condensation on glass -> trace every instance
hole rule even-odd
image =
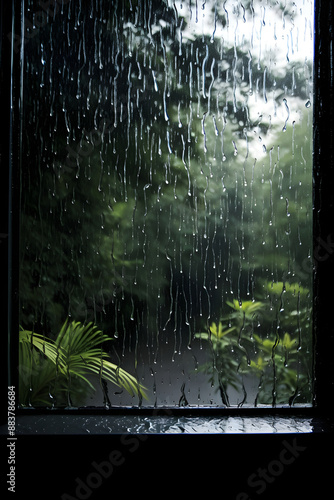
[[[313,0],[175,1],[64,1],[43,9],[37,0],[25,1],[20,42],[22,70],[20,141],[20,315],[22,354],[20,370],[22,406],[253,407],[312,404],[312,142]],[[78,356],[65,373],[59,332],[67,335],[67,348],[75,337]],[[79,350],[93,330],[104,342],[93,347],[97,371],[90,375],[90,358]],[[103,368],[106,358],[113,364],[114,382],[104,375]],[[82,328],[64,333],[64,323]],[[138,389],[119,383],[121,375]],[[97,329],[83,329],[91,321]]]

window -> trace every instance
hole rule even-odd
[[[138,144],[141,144],[141,175],[144,173],[144,165],[147,165],[143,159],[149,158],[152,150],[152,182],[154,179],[154,168],[158,168],[159,163],[153,161],[159,155],[159,136],[157,130],[161,128],[152,120],[153,125],[149,131],[143,127],[154,102],[152,95],[159,97],[158,106],[161,105],[164,112],[164,85],[161,87],[161,77],[164,84],[165,75],[155,71],[154,80],[152,71],[156,66],[149,67],[149,62],[146,63],[149,68],[149,77],[146,76],[145,89],[149,89],[146,94],[139,93],[140,102],[145,101],[149,111],[146,112],[146,117],[135,115],[138,110],[136,93],[134,99],[135,79],[130,72],[120,73],[120,78],[130,93],[125,98],[123,94],[115,96],[112,75],[110,88],[112,88],[112,95],[110,95],[109,108],[105,108],[105,114],[100,117],[97,111],[96,125],[87,110],[86,119],[82,110],[87,109],[84,100],[89,94],[99,106],[92,108],[100,110],[102,101],[99,103],[99,73],[94,67],[95,46],[98,62],[100,53],[103,60],[109,56],[104,50],[105,37],[99,38],[99,22],[107,29],[107,22],[103,23],[102,8],[113,2],[96,1],[88,2],[60,0],[51,5],[51,2],[2,2],[0,8],[3,15],[1,57],[2,86],[0,95],[3,122],[10,125],[2,129],[1,146],[1,160],[3,165],[9,164],[10,218],[9,219],[9,230],[2,225],[0,230],[0,254],[4,261],[7,241],[10,255],[9,261],[9,361],[10,361],[9,385],[18,385],[17,375],[26,374],[24,387],[33,388],[31,376],[39,373],[34,364],[18,371],[18,338],[17,333],[21,324],[27,333],[29,340],[32,340],[28,332],[34,330],[33,342],[38,342],[38,333],[42,335],[42,344],[29,347],[35,356],[43,350],[44,341],[45,353],[59,355],[58,368],[60,369],[63,351],[47,340],[55,338],[60,328],[51,328],[48,322],[62,315],[56,311],[58,306],[66,309],[66,315],[71,312],[71,320],[88,321],[93,319],[106,335],[115,336],[117,330],[116,340],[103,345],[106,352],[111,354],[111,362],[124,369],[124,376],[128,373],[138,379],[138,381],[149,388],[149,401],[144,399],[140,402],[138,396],[128,398],[126,389],[121,394],[114,394],[123,390],[107,382],[108,393],[100,376],[89,376],[97,391],[101,391],[93,401],[84,393],[85,404],[96,405],[94,410],[91,407],[81,407],[81,410],[48,410],[54,404],[52,397],[60,397],[55,393],[54,381],[47,387],[51,389],[50,396],[47,394],[47,410],[43,401],[41,406],[35,405],[27,411],[25,405],[17,414],[17,434],[26,434],[17,437],[16,457],[17,489],[19,492],[22,487],[22,499],[26,495],[32,482],[21,481],[21,471],[24,471],[25,477],[36,477],[36,465],[38,466],[38,481],[33,482],[34,496],[41,491],[41,497],[45,498],[45,490],[50,498],[101,498],[101,495],[107,497],[115,486],[123,487],[128,484],[131,477],[132,484],[147,487],[151,477],[158,483],[160,478],[165,491],[170,483],[170,489],[175,492],[175,487],[180,488],[172,479],[174,474],[183,479],[183,485],[187,488],[187,493],[194,491],[198,494],[198,484],[207,481],[211,491],[218,492],[227,498],[247,499],[262,494],[270,496],[286,497],[296,492],[298,497],[310,496],[310,489],[316,489],[316,496],[325,497],[329,490],[332,468],[325,449],[330,449],[333,434],[322,431],[325,429],[333,430],[332,417],[328,407],[333,393],[333,354],[332,303],[332,293],[329,287],[333,275],[333,2],[315,1],[315,51],[314,52],[313,74],[315,89],[310,94],[311,108],[304,106],[309,101],[306,98],[301,109],[308,120],[312,119],[310,114],[313,106],[313,148],[311,143],[310,135],[302,140],[303,144],[309,143],[313,161],[313,215],[309,215],[309,225],[313,219],[313,241],[309,244],[310,255],[313,253],[314,282],[309,289],[313,290],[313,314],[312,315],[315,343],[312,352],[315,367],[311,372],[311,377],[315,372],[313,390],[310,389],[308,398],[292,391],[288,393],[288,403],[284,408],[278,408],[282,392],[278,389],[276,394],[276,408],[271,408],[275,394],[273,392],[264,408],[258,396],[258,411],[254,408],[256,396],[261,392],[258,390],[259,378],[255,378],[255,386],[252,393],[248,384],[250,379],[241,369],[235,371],[239,384],[236,392],[226,391],[232,411],[225,407],[218,388],[218,393],[208,385],[209,372],[199,372],[196,368],[201,366],[202,359],[197,358],[198,365],[193,357],[196,342],[201,342],[201,355],[207,355],[208,360],[218,359],[218,348],[210,358],[213,347],[203,335],[202,338],[194,336],[197,333],[208,334],[209,330],[204,327],[192,330],[194,333],[190,350],[187,348],[189,328],[185,337],[180,335],[180,328],[174,333],[174,323],[176,317],[179,326],[186,310],[182,306],[186,303],[183,297],[183,281],[173,275],[174,288],[168,287],[164,297],[168,306],[172,289],[173,305],[171,319],[167,326],[172,326],[171,345],[153,341],[165,340],[165,337],[152,336],[157,330],[144,330],[150,332],[150,336],[142,336],[142,329],[148,324],[146,313],[154,310],[154,319],[158,318],[156,310],[162,319],[163,308],[154,309],[155,303],[145,301],[132,295],[133,301],[126,301],[129,277],[132,277],[126,265],[126,258],[130,255],[131,247],[126,247],[127,254],[124,253],[124,246],[121,253],[117,252],[118,237],[128,233],[119,231],[114,232],[113,261],[114,271],[112,287],[100,287],[98,295],[91,285],[83,300],[75,302],[74,288],[69,288],[75,276],[73,267],[68,266],[68,281],[66,275],[61,280],[62,267],[60,264],[67,256],[69,263],[72,258],[76,265],[76,276],[79,277],[77,255],[82,255],[81,270],[88,256],[89,243],[101,242],[102,226],[107,227],[107,221],[98,220],[95,239],[83,238],[83,244],[74,253],[75,247],[69,244],[59,258],[56,254],[56,248],[61,248],[59,241],[64,245],[71,239],[60,240],[62,233],[59,231],[51,232],[56,219],[59,226],[61,221],[50,213],[53,199],[55,207],[61,205],[63,218],[75,208],[80,191],[74,190],[70,198],[66,189],[62,204],[53,197],[53,186],[57,186],[59,196],[59,185],[51,182],[51,191],[47,180],[57,180],[61,171],[70,181],[73,170],[80,175],[83,173],[83,180],[89,177],[89,156],[97,155],[100,161],[99,168],[109,175],[102,145],[108,148],[111,147],[106,135],[102,136],[102,130],[110,132],[111,141],[116,137],[116,130],[107,130],[110,123],[114,123],[114,102],[118,103],[116,118],[122,116],[123,129],[117,121],[119,139],[126,143],[127,133],[137,131]],[[175,30],[169,35],[169,40],[174,35],[174,67],[169,70],[178,70],[179,54],[189,43],[196,42],[190,38],[187,40],[186,31],[190,25],[181,12],[188,12],[191,6],[194,21],[196,12],[200,20],[203,13],[212,16],[211,19],[216,19],[215,29],[210,32],[209,39],[205,36],[202,46],[198,38],[199,68],[193,63],[193,100],[197,106],[199,97],[199,111],[207,104],[210,86],[210,110],[206,115],[197,117],[197,107],[192,116],[192,128],[196,132],[198,143],[190,143],[197,154],[196,157],[191,156],[191,168],[199,162],[203,162],[203,174],[207,171],[204,168],[210,166],[210,163],[203,162],[203,158],[210,158],[213,142],[219,144],[216,155],[221,154],[223,146],[226,157],[224,168],[230,160],[242,158],[242,165],[246,161],[247,140],[249,145],[247,161],[250,161],[254,145],[266,146],[267,154],[262,150],[262,162],[271,158],[273,166],[277,160],[277,141],[275,142],[276,149],[271,151],[271,145],[266,139],[274,130],[261,132],[262,142],[258,141],[258,136],[253,137],[247,128],[247,136],[243,135],[243,127],[238,123],[243,121],[244,116],[234,124],[232,129],[233,99],[232,99],[232,112],[229,107],[225,114],[226,124],[221,145],[221,135],[210,134],[208,130],[214,130],[213,113],[217,110],[217,103],[212,99],[217,91],[220,55],[212,52],[218,39],[219,29],[222,29],[223,19],[227,21],[228,14],[230,33],[238,19],[238,26],[245,29],[252,21],[251,6],[267,27],[275,17],[268,16],[273,13],[274,3],[268,1],[259,2],[260,10],[255,2],[234,2],[235,9],[231,8],[231,2],[218,2],[209,5],[209,2],[196,2],[195,0],[175,4],[176,11],[172,3],[169,3],[165,11],[171,14],[171,17],[161,18],[162,6],[158,12],[153,3],[132,1],[133,12],[145,12],[145,19],[150,19],[152,41],[158,38],[153,26],[159,25],[159,19],[164,21],[160,24],[164,36],[168,23],[174,23]],[[30,236],[24,225],[19,225],[20,206],[25,209],[25,215],[31,215],[37,192],[40,196],[37,201],[41,203],[48,199],[47,210],[41,204],[35,220],[36,227],[32,235],[38,234],[38,225],[48,230],[43,235],[48,237],[47,249],[36,251],[32,269],[38,285],[44,286],[43,292],[46,292],[45,284],[55,275],[59,281],[54,280],[54,298],[58,300],[49,301],[46,293],[30,294],[36,300],[30,303],[30,310],[41,316],[29,316],[21,308],[24,290],[18,286],[21,273],[18,267],[20,256],[29,257],[28,248],[18,253],[20,238],[19,229],[22,230],[26,238]],[[186,96],[186,107],[181,104],[179,109],[173,109],[174,93],[168,93],[170,83],[166,86],[166,109],[169,117],[169,143],[167,143],[167,123],[164,122],[166,135],[161,136],[161,156],[171,155],[177,164],[170,164],[170,171],[168,162],[166,172],[171,175],[180,164],[176,181],[176,196],[179,192],[177,188],[184,185],[188,187],[188,175],[183,162],[189,162],[187,154],[182,159],[183,143],[181,133],[188,124],[186,118],[190,116],[189,97],[190,88],[183,94],[183,88],[177,96],[181,100],[181,94]],[[253,95],[258,96],[258,103],[263,105],[263,94],[264,71],[257,70],[258,53],[251,51],[251,55],[245,50],[247,39],[237,45],[236,59],[234,60],[234,38],[229,59],[226,58],[225,76],[226,88],[233,97],[233,87],[227,85],[235,81],[237,91],[247,91],[247,82],[249,82],[248,63],[250,62],[253,76],[260,75],[260,79],[253,78]],[[158,366],[161,370],[161,358],[159,356],[162,351],[155,348],[171,349],[174,355],[174,344],[176,340],[176,352],[171,365],[175,367],[175,373],[181,374],[177,384],[171,386],[180,395],[172,402],[172,406],[161,411],[145,411],[145,405],[152,402],[152,393],[156,386],[157,403],[161,402],[161,387],[167,385],[169,380],[157,372]],[[215,233],[212,224],[215,206],[212,205],[216,199],[209,196],[210,183],[206,192],[207,206],[204,205],[204,188],[197,180],[197,201],[199,202],[202,193],[202,205],[198,204],[199,222],[207,221],[207,239],[209,242],[206,269],[199,257],[198,267],[194,267],[192,261],[191,271],[200,269],[211,271],[206,276],[207,284],[213,267],[212,241],[218,241],[218,232]],[[289,109],[289,120],[286,123],[286,130],[281,137],[289,137],[291,152],[294,143],[295,158],[300,154],[301,139],[298,133],[302,121],[293,119],[293,101],[300,97],[303,85],[306,83],[306,72],[300,73],[295,69],[295,80],[298,84],[294,97],[291,95],[292,77],[284,90]],[[305,9],[308,9],[306,1],[301,5],[282,1],[288,10],[282,11],[276,24],[282,26],[282,20],[286,21],[286,29],[292,39],[289,39],[289,54],[292,54],[292,47],[296,50],[296,44],[290,44],[291,41],[295,42],[296,22],[290,34],[292,28],[290,9],[305,14]],[[152,207],[151,185],[141,192],[137,190],[137,208],[140,208],[143,216],[146,213],[145,219],[142,217],[137,224],[146,220],[145,230],[148,228],[149,217],[156,214]],[[114,163],[110,175],[114,175],[112,186],[118,186],[119,191],[116,193],[126,195],[130,201],[130,186],[135,184],[121,182],[124,174],[124,165],[128,174],[131,162],[117,163],[117,171]],[[312,259],[308,257],[304,262],[304,253],[297,258],[291,258],[291,271],[299,275],[299,280],[310,280]],[[139,20],[128,26],[128,48],[132,42],[133,58],[132,69],[139,79],[139,70],[136,57],[140,47],[136,39],[136,30],[140,30]],[[201,388],[201,397],[203,396],[203,388],[208,388],[216,399],[211,406],[201,409],[202,400],[193,404],[193,386],[191,382],[196,374],[197,379],[194,384]],[[242,306],[247,300],[247,291],[251,294],[254,290],[251,287],[244,293],[243,280],[246,271],[245,264],[251,260],[240,260],[243,266],[238,267],[240,259],[228,268],[231,276],[235,277],[234,271],[240,269],[240,297]],[[74,385],[77,382],[69,377],[70,385],[64,383],[65,397],[56,404],[75,406],[78,403]],[[233,328],[232,321],[237,321],[237,317],[233,317],[235,310],[226,303],[225,299],[234,305],[233,299],[238,299],[238,281],[236,287],[231,287],[236,296],[219,297],[219,306],[224,307]],[[80,233],[79,224],[82,224],[83,209],[78,210],[79,217],[70,225],[63,219],[63,233],[68,236]],[[141,233],[136,225],[136,235],[142,237],[138,249],[140,256],[146,248],[147,264],[155,239],[144,239],[147,232]],[[185,351],[193,364],[193,368],[183,373],[181,368],[189,366],[180,364],[179,346],[183,338],[186,345]],[[265,74],[267,103],[273,102],[273,86],[268,84],[272,79],[274,73],[268,64]],[[257,242],[252,240],[253,246],[247,246],[250,214],[246,209],[245,201],[243,203],[245,248],[254,249]],[[72,91],[78,88],[75,76],[82,75],[82,81],[86,80],[88,88],[85,90],[83,84],[80,84],[82,96],[70,102],[75,109],[69,107],[70,96],[74,95]],[[148,44],[147,57],[151,57],[151,63],[157,61],[162,49],[159,38],[159,44]],[[117,312],[117,328],[114,324],[109,328],[101,323],[111,316],[110,308]],[[239,182],[234,184],[234,194],[232,201],[239,200],[240,193],[245,192],[246,186]],[[64,75],[61,73],[56,79],[50,79],[51,60],[56,75],[61,63],[55,63],[58,56],[63,65]],[[216,333],[220,327],[216,315],[221,313],[211,304],[209,328],[216,318]],[[226,227],[229,230],[234,227],[236,237],[226,241],[237,242],[241,229],[239,223],[234,226],[230,219]],[[120,49],[116,59],[121,69],[125,53],[125,45],[116,45],[116,50]],[[38,173],[43,171],[43,189],[40,188],[40,178],[30,174],[34,171],[32,156],[35,156]],[[74,19],[85,19],[87,22],[85,45],[79,22],[75,27]],[[203,86],[197,86],[203,76],[203,60],[206,58],[206,45],[208,46],[208,56],[205,65],[205,98],[203,97]],[[202,289],[202,318],[205,320],[207,316],[208,301],[203,299],[208,296]],[[143,378],[144,363],[148,359],[154,374]],[[139,340],[145,339],[147,358],[140,357]],[[68,44],[68,59],[64,58],[64,52],[55,49],[56,42],[65,50],[64,35]],[[288,116],[287,109],[282,99],[280,101],[280,110],[285,113],[282,118],[282,129]],[[48,251],[55,259],[46,267],[46,261],[41,260],[41,255]],[[186,218],[171,219],[171,228],[181,221],[181,230],[186,228]],[[85,46],[88,65],[90,59],[90,70],[78,66],[78,62],[83,62]],[[90,274],[92,281],[104,278],[100,267],[100,275],[92,268]],[[166,436],[168,432],[192,432],[194,436]],[[130,307],[130,325],[134,325],[131,331],[127,327],[125,307]],[[166,227],[161,217],[159,229],[164,234],[170,229],[168,223]],[[266,319],[263,319],[263,310],[257,310],[254,317],[260,320],[261,325]],[[304,70],[312,71],[312,59],[310,53]],[[153,284],[153,278],[148,280],[148,285],[143,287],[145,293],[150,292]],[[71,23],[77,38],[67,38]],[[184,132],[183,138],[186,153],[189,147],[188,136]],[[203,224],[198,226],[198,242],[203,237]],[[223,177],[227,194],[231,190],[231,185],[227,181],[230,179]],[[76,436],[71,437],[68,434],[84,433],[80,445]],[[20,187],[20,176],[24,178],[25,186],[29,187],[25,192]],[[285,36],[283,52],[286,57],[288,48],[288,39]],[[164,255],[169,265],[174,256],[174,246],[171,253],[166,253],[171,261]],[[237,156],[234,158],[234,144],[230,142],[232,132],[236,135],[232,137],[237,148]],[[288,196],[290,219],[293,217],[291,197]],[[49,158],[59,161],[54,170],[52,162],[46,167]],[[125,157],[125,147],[116,149],[122,158]],[[130,106],[130,116],[132,118],[129,128],[128,125],[128,101],[133,107]],[[189,266],[182,268],[186,284]],[[4,56],[7,50],[13,47],[12,58]],[[145,153],[140,131],[146,139],[147,150]],[[124,407],[117,408],[116,405],[130,403],[134,408]],[[185,68],[181,68],[181,82],[184,85]],[[193,314],[199,314],[197,303],[193,303]],[[198,281],[194,280],[194,284],[203,283],[203,275],[198,275]],[[45,64],[42,64],[41,43],[43,43]],[[177,200],[172,199],[172,210],[177,210]],[[214,80],[212,86],[211,62],[215,59],[213,70]],[[245,324],[244,332],[258,324]],[[119,228],[122,228],[123,213],[119,214]],[[91,448],[93,433],[104,434],[93,439],[94,446]],[[47,439],[46,434],[57,434],[56,439]],[[302,49],[300,29],[298,30],[299,49]],[[162,201],[163,183],[160,191],[156,190],[158,204],[158,192]],[[281,90],[282,80],[276,79],[276,86]],[[189,168],[191,186],[193,190],[193,173]],[[132,231],[133,211],[128,219]],[[303,217],[299,221],[300,227],[306,228]],[[96,13],[96,28],[90,15]],[[172,152],[166,154],[166,143],[170,145]],[[111,411],[101,411],[103,405],[104,410],[109,407],[108,398],[110,399]],[[79,45],[81,51],[81,59],[75,53]],[[217,121],[217,129],[221,133],[222,122]],[[236,178],[240,179],[240,170],[234,169]],[[299,435],[287,436],[286,432],[299,432]],[[126,2],[119,2],[117,5],[121,11]],[[281,282],[277,273],[277,281],[272,280],[273,286]],[[121,19],[121,15],[110,16],[115,21]],[[48,120],[48,114],[52,109],[54,113],[50,118],[52,126]],[[83,317],[76,317],[74,305]],[[179,414],[196,416],[196,419],[190,419]],[[50,107],[50,96],[54,96],[54,105]],[[107,82],[104,77],[101,81],[101,97],[103,94],[102,83]],[[273,366],[268,363],[269,373],[273,374]],[[247,392],[246,400],[244,401],[243,383]],[[145,74],[144,65],[141,66],[142,80]],[[137,184],[144,188],[140,175]],[[44,87],[53,85],[53,93]],[[131,315],[132,312],[143,311],[141,315]],[[66,125],[64,114],[67,109],[67,119],[70,118]],[[166,274],[161,278],[168,278],[169,285],[171,275]],[[218,107],[221,110],[221,94],[218,100]],[[40,362],[47,359],[43,356],[36,358]],[[296,414],[302,415],[302,419],[293,419]],[[253,124],[253,115],[249,115],[249,123]],[[119,261],[123,257],[123,267],[119,268]],[[263,179],[266,187],[269,179],[264,176]],[[89,192],[86,190],[84,199],[89,199]],[[92,77],[91,89],[89,90],[89,76]],[[204,151],[204,138],[206,138],[207,151]],[[22,155],[23,147],[30,156]],[[21,61],[29,61],[29,69]],[[198,383],[199,375],[202,377],[203,385]],[[281,459],[289,459],[291,463],[283,463]],[[136,168],[139,168],[139,157],[136,158]],[[256,167],[262,164],[257,156]],[[187,205],[184,206],[184,217],[187,215]],[[50,240],[50,235],[57,235],[57,239]],[[48,304],[55,308],[48,313]],[[9,476],[13,476],[13,469],[8,469]],[[262,121],[255,126],[260,127],[266,115],[263,115]],[[229,69],[229,80],[226,80],[226,71]],[[6,195],[0,201],[5,206]],[[233,252],[231,247],[230,256],[240,255]],[[292,422],[294,425],[288,428],[286,422]],[[240,96],[238,94],[237,109],[239,109]],[[78,113],[81,98],[82,112]],[[142,6],[142,11],[136,11],[138,5]],[[235,209],[233,204],[230,207],[230,214]],[[278,267],[272,268],[276,273],[280,272]],[[3,168],[3,181],[0,185],[5,188]],[[101,197],[106,192],[97,190]],[[268,424],[263,428],[263,417]],[[179,80],[173,80],[176,82],[176,91],[179,85]],[[90,138],[90,132],[99,131]],[[254,286],[256,274],[250,283]],[[40,284],[37,277],[45,278]],[[276,182],[272,184],[274,189],[278,189]],[[287,218],[287,205],[283,206]],[[138,259],[138,272],[142,270]],[[81,129],[76,127],[81,119]],[[179,248],[176,248],[175,254],[179,256]],[[74,299],[69,308],[69,298]],[[122,37],[118,25],[118,37]],[[179,294],[175,288],[179,282]],[[34,102],[35,110],[29,108]],[[44,224],[52,219],[50,226]],[[194,320],[188,322],[193,328]],[[85,11],[88,3],[91,10]],[[198,297],[196,288],[193,297]],[[89,136],[82,135],[84,129]],[[275,249],[275,260],[279,256]],[[43,307],[38,306],[38,301],[42,302]],[[311,409],[307,407],[315,400]],[[22,18],[19,11],[22,4]],[[101,52],[99,52],[99,42],[101,41]],[[103,117],[106,120],[101,122],[98,119]],[[291,246],[290,249],[293,253],[296,249]],[[286,280],[289,284],[298,282]],[[286,235],[287,241],[293,236]],[[233,434],[244,433],[241,437]],[[155,81],[159,90],[155,91]],[[130,152],[127,151],[127,160],[129,159]],[[37,274],[38,262],[41,266]],[[29,321],[23,319],[25,313]],[[312,331],[307,327],[307,335]],[[213,406],[218,400],[218,408]],[[204,414],[203,420],[197,417]],[[195,127],[196,120],[201,123]],[[75,129],[76,140],[72,134]],[[210,298],[211,289],[207,287]],[[8,435],[7,425],[4,433]],[[51,55],[50,43],[53,42]],[[77,162],[76,169],[71,167]],[[44,80],[40,79],[44,71]],[[43,109],[49,109],[45,115]],[[178,127],[180,115],[181,127]],[[94,145],[94,151],[88,151]],[[192,231],[189,238],[192,243]],[[254,351],[250,360],[254,360]],[[59,100],[64,99],[59,107]],[[219,261],[215,262],[218,270]],[[258,432],[265,432],[261,437]],[[211,12],[212,5],[216,11]],[[165,44],[166,49],[173,50]],[[171,126],[177,124],[176,130]],[[306,196],[305,203],[310,201]],[[304,281],[301,285],[307,288]],[[190,308],[187,311],[190,319]],[[63,203],[67,196],[67,204]],[[148,357],[152,353],[157,356]],[[67,125],[71,126],[68,133]],[[180,261],[177,268],[181,269]],[[276,37],[279,33],[276,27]],[[110,58],[113,56],[110,48]],[[55,118],[57,110],[58,121]],[[96,209],[101,209],[98,203]],[[137,330],[135,325],[141,325]],[[132,360],[137,360],[137,366]],[[215,240],[211,235],[216,234]],[[211,168],[215,176],[215,169]],[[67,136],[70,140],[67,145]],[[97,250],[101,251],[96,243]],[[311,295],[309,298],[312,307]],[[256,435],[251,432],[255,429]],[[213,422],[214,428],[209,424]],[[227,9],[222,13],[222,8]],[[301,83],[300,75],[303,75]],[[87,182],[87,186],[93,186]],[[178,404],[184,404],[182,408]],[[214,435],[202,435],[208,433]],[[198,29],[195,33],[198,36]],[[219,417],[216,419],[212,415]]]
[[[19,356],[20,402],[23,407],[223,407],[311,406],[313,401],[312,268],[314,260],[312,235],[313,89],[314,3],[308,0],[297,2],[143,2],[92,2],[88,5],[64,1],[42,9],[37,1],[25,1],[19,33],[14,39],[14,57],[21,58],[20,70],[16,75],[20,88],[18,123],[19,145],[16,198],[20,208],[19,235]]]

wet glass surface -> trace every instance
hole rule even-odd
[[[130,406],[153,407],[199,407],[310,406],[312,401],[312,268],[313,0],[281,3],[274,1],[141,2],[69,1],[42,11],[37,0],[27,0],[22,54],[20,164],[20,402],[23,407]],[[180,432],[177,420],[168,430]],[[195,425],[186,420],[186,430]]]

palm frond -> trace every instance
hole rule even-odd
[[[68,352],[68,354],[84,352],[104,342],[112,340],[109,336],[105,334],[92,323],[85,325],[79,322],[74,322],[69,323],[66,321],[63,325],[55,342],[57,345],[61,345],[62,348]]]
[[[69,387],[73,377],[81,380],[90,387],[95,388],[87,377],[88,374],[96,375],[124,389],[132,396],[136,396],[147,399],[145,392],[145,388],[138,382],[136,378],[112,362],[108,354],[102,348],[102,343],[112,340],[109,336],[105,334],[92,323],[85,325],[74,321],[64,323],[55,341],[30,331],[21,329],[20,334],[20,342],[24,351],[23,354],[25,358],[30,360],[28,363],[32,364],[32,358],[33,348],[37,349],[48,360],[57,368],[53,372],[55,376],[60,374],[67,382]],[[46,381],[49,385],[50,380]]]
[[[25,330],[21,329],[19,335],[19,342],[29,346],[30,343],[30,348],[34,347],[38,350],[63,371],[65,368],[65,358],[62,351],[62,348],[59,348],[52,340],[45,337],[32,331]]]

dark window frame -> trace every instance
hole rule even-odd
[[[233,408],[168,408],[164,413],[169,415],[236,416],[248,417],[257,416],[285,416],[298,415],[312,419],[327,428],[331,420],[329,400],[334,388],[334,372],[333,367],[334,337],[332,315],[332,308],[330,279],[334,274],[334,232],[332,228],[334,217],[334,126],[334,65],[333,61],[334,27],[334,7],[332,3],[324,0],[315,0],[314,73],[314,146],[313,191],[314,204],[313,221],[314,275],[314,342],[315,346],[314,381],[314,403],[312,408],[263,408],[259,409]],[[6,190],[1,199],[4,211],[7,202],[9,206],[8,226],[1,231],[4,236],[1,247],[1,256],[5,261],[8,249],[8,313],[4,312],[8,319],[8,385],[16,385],[18,358],[18,347],[16,338],[11,332],[18,331],[18,273],[17,269],[18,253],[18,231],[19,209],[18,166],[20,146],[18,126],[19,122],[20,84],[20,51],[11,51],[9,32],[20,33],[21,0],[1,4],[1,61],[2,71],[1,94],[1,104],[4,121],[9,124],[2,138],[1,151],[3,171],[8,164],[7,181],[2,183],[2,188]],[[156,410],[142,408],[112,408],[108,410],[103,410],[103,414],[156,415]],[[76,410],[52,410],[54,414],[99,414],[102,410],[83,408]],[[29,415],[38,415],[49,412],[49,410],[34,409],[29,411]],[[19,414],[25,415],[26,411],[19,410]],[[7,250],[4,241],[8,243]]]

